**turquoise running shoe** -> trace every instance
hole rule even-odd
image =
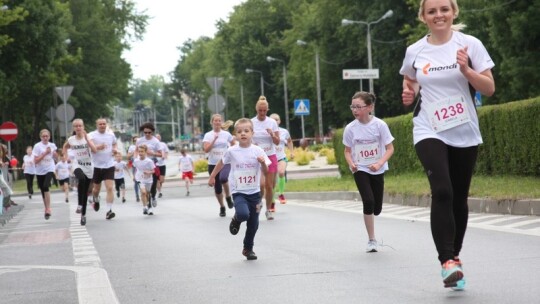
[[[458,281],[457,280],[456,286],[452,287],[451,288],[456,291],[461,291],[465,289],[466,281],[465,277],[463,277],[463,278]],[[454,259],[454,260],[458,265],[459,269],[463,272],[463,267],[462,262],[458,259]]]
[[[444,287],[446,288],[451,287],[456,287],[458,282],[459,281],[464,278],[463,272],[459,265],[456,261],[452,260],[447,260],[442,266],[441,274],[443,278]]]

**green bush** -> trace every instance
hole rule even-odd
[[[208,161],[205,159],[201,158],[194,162],[194,164],[195,168],[194,168],[196,173],[207,172],[208,172]]]

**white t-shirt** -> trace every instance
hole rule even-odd
[[[187,154],[184,156],[180,155],[179,161],[178,165],[181,172],[192,172],[193,170],[193,162],[192,157],[188,154]]]
[[[165,166],[165,158],[167,155],[169,151],[167,144],[163,142],[160,142],[160,149],[162,152],[162,157],[157,157],[157,166]]]
[[[70,163],[63,161],[61,161],[57,163],[55,167],[57,175],[57,177],[59,180],[63,180],[69,178],[70,174],[71,164],[68,164]]]
[[[160,141],[154,136],[151,137],[151,139],[146,139],[145,135],[137,140],[136,145],[137,148],[143,144],[147,146],[147,152],[155,153],[159,151],[163,152],[161,149]],[[147,158],[154,158],[154,156],[148,156],[147,154]]]
[[[275,146],[277,160],[280,160],[286,158],[285,147],[287,147],[288,140],[290,139],[290,135],[288,130],[280,127],[279,130],[280,144]]]
[[[115,171],[114,175],[114,179],[120,179],[124,178],[125,174],[124,171],[127,170],[128,170],[127,163],[124,161],[115,161],[114,163]]]
[[[230,145],[233,140],[233,136],[227,131],[221,130],[218,133],[218,138],[213,144],[211,149],[208,153],[208,165],[216,165],[222,158],[225,152]],[[212,131],[206,132],[203,138],[203,143],[207,142],[212,143],[214,140],[216,132]]]
[[[50,146],[51,152],[46,155],[40,162],[35,164],[36,175],[45,175],[49,172],[55,173],[55,162],[53,156],[54,152],[57,150],[57,146],[53,143],[48,142],[47,145],[40,141],[34,145],[32,154],[34,158],[35,163],[35,158],[41,155],[46,152],[47,148]]]
[[[252,140],[254,144],[262,148],[265,153],[269,156],[276,154],[275,146],[273,142],[272,137],[268,132],[267,129],[271,129],[273,133],[279,132],[279,128],[276,121],[272,118],[266,117],[264,121],[260,121],[257,117],[251,118],[254,128],[254,134]]]
[[[135,175],[135,180],[143,184],[152,184],[153,180],[153,173],[146,173],[143,171],[152,171],[155,169],[155,165],[153,161],[150,158],[146,157],[142,160],[140,158],[136,158],[133,162],[133,166],[137,169]]]
[[[260,187],[261,165],[256,158],[263,155],[267,166],[272,163],[264,151],[259,147],[253,144],[247,148],[243,148],[238,145],[235,145],[229,148],[225,153],[223,157],[223,164],[231,164],[231,170],[229,176],[229,181],[231,193],[235,193],[252,194],[260,192]]]
[[[454,31],[451,39],[443,45],[433,45],[428,43],[426,36],[407,48],[406,55],[399,73],[419,82],[420,88],[419,94],[421,102],[416,105],[418,113],[413,119],[413,135],[414,145],[425,138],[436,138],[451,146],[458,147],[466,147],[478,145],[482,142],[474,100],[475,91],[460,71],[456,61],[457,51],[468,46],[467,52],[473,69],[479,73],[492,68],[494,64],[483,44],[475,37]]]
[[[376,162],[385,154],[386,150],[385,146],[393,142],[394,138],[391,134],[387,124],[382,120],[374,116],[369,123],[364,124],[355,119],[345,127],[343,135],[343,144],[347,147],[351,148],[351,153],[353,160],[357,166],[358,170],[366,172],[375,175],[381,174],[388,170],[388,162],[385,162],[378,171],[374,172],[369,169],[368,166]]]
[[[114,166],[114,162],[113,147],[116,143],[116,137],[114,133],[107,131],[101,134],[98,130],[88,133],[89,139],[93,141],[94,145],[98,146],[104,143],[105,148],[94,153],[92,153],[92,158],[94,167],[104,169],[110,168]]]
[[[72,162],[72,166],[73,170],[78,168],[82,168],[81,169],[87,178],[91,179],[93,176],[93,164],[89,146],[85,138],[79,139],[78,140],[76,136],[72,136],[68,138],[68,143],[74,157],[74,161]]]
[[[26,174],[35,175],[36,171],[35,170],[34,157],[31,155],[25,155],[23,158],[24,168],[24,172],[22,173]]]

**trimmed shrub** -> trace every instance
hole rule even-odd
[[[208,172],[208,161],[205,159],[201,158],[194,162],[194,169],[196,173],[207,172]]]

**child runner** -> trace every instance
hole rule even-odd
[[[292,139],[288,130],[284,128],[279,127],[280,144],[275,146],[276,150],[276,154],[278,162],[278,175],[275,177],[277,178],[276,187],[274,194],[279,194],[278,198],[281,204],[286,204],[286,200],[284,194],[286,179],[286,169],[288,161],[285,151],[286,146],[290,152],[291,159],[294,158],[293,147]],[[280,122],[280,117],[277,113],[270,114],[270,118],[274,119],[279,126]]]
[[[231,234],[236,235],[239,230],[241,222],[246,221],[247,227],[243,243],[243,249],[242,254],[249,260],[256,260],[257,256],[253,250],[255,235],[258,229],[259,221],[259,214],[262,207],[260,189],[260,182],[261,174],[266,174],[271,163],[263,149],[255,145],[251,142],[254,133],[253,128],[253,123],[248,118],[241,118],[235,124],[236,138],[239,144],[230,147],[216,165],[207,183],[212,186],[216,183],[215,178],[222,168],[224,164],[231,164],[231,173],[230,185],[234,203],[235,213],[229,226],[229,230]]]
[[[135,179],[139,186],[141,194],[141,198],[143,207],[143,215],[153,215],[153,209],[151,204],[148,199],[154,179],[153,177],[156,167],[154,162],[151,158],[146,157],[148,148],[145,144],[142,144],[137,147],[138,157],[133,161],[133,165],[136,170],[136,174]]]
[[[131,178],[131,173],[130,173],[126,162],[122,160],[122,155],[119,151],[115,155],[115,174],[114,174],[116,194],[117,198],[119,198],[121,193],[122,200],[122,204],[126,202],[125,195],[125,188],[124,171],[128,173],[129,174]]]
[[[127,155],[128,163],[128,167],[132,168],[132,173],[134,185],[134,190],[136,197],[136,202],[140,202],[139,191],[139,186],[135,179],[136,171],[136,169],[132,166],[134,160],[136,149],[136,143],[139,137],[137,136],[133,136],[132,139],[132,143],[128,148]]]
[[[384,173],[388,168],[388,161],[394,152],[394,148],[392,142],[394,139],[386,123],[372,115],[375,103],[375,96],[371,93],[361,91],[354,94],[350,107],[355,118],[355,120],[347,125],[344,131],[343,138],[343,143],[345,146],[345,157],[352,172],[363,203],[363,208],[364,220],[369,239],[366,252],[377,252],[377,242],[375,237],[374,220],[374,216],[378,215],[382,212],[382,208],[384,185]]]
[[[67,154],[63,154],[61,155],[60,156],[60,161],[56,164],[55,169],[56,178],[59,182],[60,186],[63,190],[65,195],[65,202],[68,203],[69,201],[69,194],[70,184],[69,182],[71,169],[71,165],[68,161],[68,156]]]
[[[189,184],[193,184],[193,172],[194,168],[193,161],[192,157],[188,154],[187,154],[185,149],[183,147],[180,152],[181,154],[178,165],[179,167],[179,171],[181,171],[182,175],[182,180],[185,180],[186,188],[186,196],[189,196],[190,192],[189,191]]]
[[[26,181],[27,189],[29,198],[31,199],[34,192],[33,187],[35,172],[35,168],[34,159],[32,156],[32,146],[28,146],[26,150],[27,154],[27,155],[24,156],[23,161],[23,166],[22,164],[23,171]]]

